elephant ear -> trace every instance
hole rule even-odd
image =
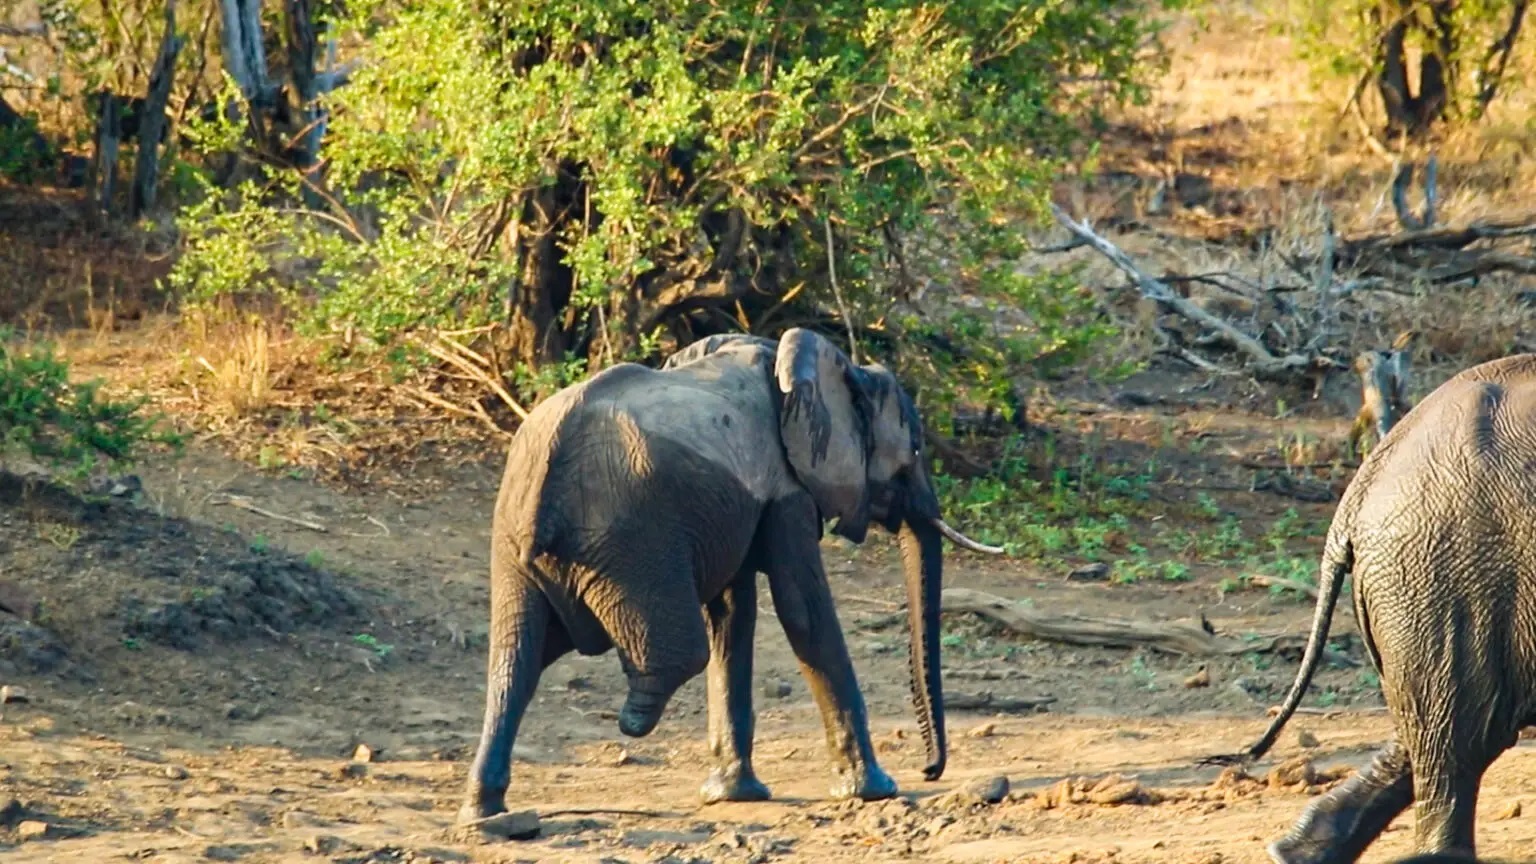
[[[781,335],[776,355],[775,374],[785,400],[780,416],[781,436],[790,465],[815,500],[824,519],[838,519],[836,533],[861,542],[867,527],[867,450],[864,430],[865,422],[857,406],[850,361],[836,346],[809,330],[794,328]]]

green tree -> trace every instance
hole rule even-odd
[[[1002,387],[1000,369],[1044,357],[1070,361],[1104,331],[1088,294],[1065,276],[1022,276],[1011,264],[1023,247],[1018,220],[1035,218],[1074,137],[1075,122],[1106,103],[1140,98],[1157,60],[1158,13],[1182,6],[1186,0],[969,0],[952,3],[566,0],[354,0],[334,27],[341,43],[362,46],[349,85],[326,96],[325,207],[298,207],[293,172],[271,171],[231,192],[214,189],[180,218],[186,247],[171,282],[194,298],[255,292],[279,294],[315,326],[356,333],[385,345],[422,329],[487,327],[483,352],[505,371],[545,374],[534,388],[544,390],[601,363],[656,356],[663,341],[734,329],[773,334],[792,324],[817,326],[883,353],[904,340],[920,340],[925,364],[962,370],[976,383]],[[216,149],[238,133],[218,118],[191,133]]]

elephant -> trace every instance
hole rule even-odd
[[[898,786],[876,761],[865,706],[837,617],[819,546],[825,522],[836,520],[832,533],[861,544],[873,523],[896,535],[903,560],[909,611],[911,692],[926,750],[925,779],[940,779],[947,759],[940,663],[939,603],[942,580],[942,537],[978,553],[1004,552],[966,537],[945,522],[924,464],[920,415],[894,375],[878,364],[856,365],[830,341],[808,329],[793,328],[776,340],[740,335],[709,337],[675,354],[659,369],[621,362],[549,397],[532,411],[510,442],[493,518],[491,548],[491,615],[484,724],[458,819],[462,826],[505,812],[513,742],[543,669],[573,650],[590,657],[615,648],[629,689],[618,719],[619,732],[635,738],[651,733],[676,689],[706,669],[707,736],[712,766],[700,792],[704,802],[766,800],[771,795],[752,768],[752,657],[759,573],[766,575],[777,615],[821,715],[836,776],[832,795],[872,800],[894,796]]]
[[[1267,848],[1278,864],[1354,862],[1399,813],[1414,805],[1416,851],[1475,856],[1474,811],[1484,770],[1536,719],[1536,449],[1536,354],[1517,354],[1473,366],[1452,377],[1407,412],[1368,454],[1342,496],[1324,543],[1313,624],[1297,675],[1280,711],[1260,740],[1242,754],[1205,759],[1205,763],[1240,764],[1266,753],[1299,705],[1320,659],[1344,578],[1354,576],[1353,607],[1365,650],[1378,674],[1396,734],[1364,769],[1339,786],[1313,800],[1290,831]]]

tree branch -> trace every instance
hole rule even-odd
[[[1172,291],[1166,284],[1147,275],[1139,269],[1123,251],[1093,231],[1086,222],[1075,222],[1054,202],[1049,205],[1058,222],[1083,240],[1131,278],[1142,295],[1172,310],[1184,318],[1215,331],[1250,358],[1256,375],[1274,378],[1292,377],[1315,365],[1314,359],[1298,353],[1277,358],[1258,340]]]

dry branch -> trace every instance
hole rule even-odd
[[[233,506],[261,516],[299,526],[321,533],[327,533],[329,529],[324,525],[311,520],[289,516],[272,511],[253,504],[249,499],[242,496],[221,493],[215,496],[211,503]]]
[[[1299,581],[1278,577],[1259,574],[1253,574],[1246,577],[1249,584],[1259,587],[1288,589],[1300,593],[1315,600],[1318,596],[1318,591],[1316,587]]]
[[[1138,268],[1126,253],[1093,231],[1086,221],[1076,222],[1053,202],[1050,207],[1057,220],[1072,233],[1106,258],[1132,279],[1141,295],[1156,302],[1188,320],[1214,331],[1224,340],[1249,357],[1252,370],[1257,376],[1274,379],[1294,378],[1318,365],[1320,359],[1294,352],[1279,358],[1271,353],[1262,342],[1176,293],[1163,281],[1153,278]],[[1208,367],[1213,363],[1190,361]]]
[[[1056,697],[1044,696],[1025,698],[997,696],[990,691],[982,691],[975,693],[950,691],[944,695],[944,711],[959,710],[986,711],[1002,713],[1038,713],[1057,701]]]
[[[1209,633],[1200,624],[1191,622],[1157,622],[1102,618],[1062,613],[1047,614],[994,595],[968,589],[953,588],[942,591],[942,612],[977,614],[1023,635],[1038,639],[1073,645],[1128,648],[1146,648],[1168,654],[1203,656],[1225,656],[1302,647],[1305,637],[1274,636],[1252,642]]]
[[[945,613],[970,613],[978,615],[1026,637],[1068,645],[1121,648],[1145,648],[1163,653],[1184,656],[1227,656],[1285,651],[1300,651],[1306,644],[1306,634],[1267,635],[1250,640],[1228,637],[1210,631],[1203,622],[1159,622],[1104,618],[1063,613],[1046,613],[992,594],[969,589],[949,588],[941,593],[941,611]],[[901,611],[862,623],[864,629],[879,629],[906,621],[906,611]],[[1352,661],[1328,649],[1324,657],[1331,662],[1353,665]]]

